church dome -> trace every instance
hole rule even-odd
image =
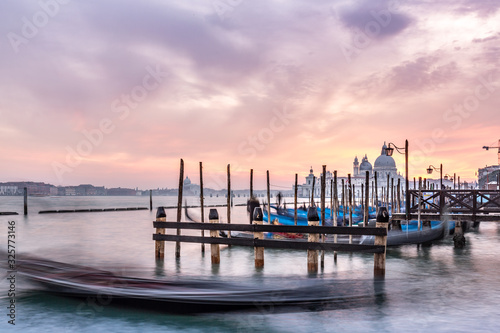
[[[365,154],[365,158],[364,156],[360,165],[360,171],[372,171],[372,166],[370,162],[369,162],[367,157]]]
[[[384,144],[382,148],[381,155],[375,160],[374,167],[377,168],[396,168],[396,164],[394,160],[391,156],[387,156],[386,151],[387,146],[384,142]]]

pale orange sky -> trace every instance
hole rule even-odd
[[[187,176],[199,183],[198,165],[203,161],[206,187],[225,188],[226,164],[231,164],[234,188],[248,188],[250,168],[254,169],[256,187],[265,188],[266,169],[271,171],[271,184],[290,187],[297,172],[301,183],[312,167],[318,175],[323,164],[342,175],[352,172],[352,159],[366,155],[373,165],[385,140],[402,147],[408,138],[410,147],[410,177],[426,176],[427,166],[443,164],[444,173],[460,175],[462,179],[474,180],[477,168],[498,163],[496,149],[486,151],[480,148],[486,145],[497,146],[499,137],[500,65],[500,2],[467,0],[431,2],[411,1],[200,1],[103,1],[99,2],[50,0],[40,2],[11,0],[0,13],[1,49],[0,131],[2,162],[0,166],[1,181],[35,180],[60,185],[94,184],[109,187],[170,188],[178,186],[179,159],[184,158]],[[399,171],[404,173],[404,155],[394,154]]]

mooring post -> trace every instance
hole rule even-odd
[[[388,209],[389,211],[390,207],[389,195],[390,191],[390,174],[387,174],[386,192],[386,197],[385,202],[386,200],[386,206]]]
[[[334,206],[332,207],[333,219],[333,227],[337,227],[338,221],[337,217],[338,215],[339,202],[338,199],[337,176],[337,172],[335,169],[334,174],[334,186],[333,190],[334,202]],[[337,260],[337,251],[334,251],[334,261],[336,264]],[[337,243],[337,234],[335,234],[334,237],[334,243]]]
[[[325,227],[326,215],[326,206],[325,208],[326,202],[325,204],[326,197],[325,199],[326,191],[326,165],[322,166],[321,187],[321,218],[321,225]],[[324,262],[325,252],[323,249],[321,252],[321,267],[323,270],[324,266]],[[321,233],[321,241],[325,243],[325,235]]]
[[[204,205],[203,178],[203,169],[202,162],[199,162],[200,176],[200,198],[201,218],[201,223],[204,223]],[[205,251],[205,243],[201,243],[201,250],[203,254]],[[201,230],[201,237],[205,237],[205,230]]]
[[[297,218],[298,220],[297,211],[297,206],[298,188],[298,175],[296,172],[295,176],[295,180],[294,197],[294,225],[297,225]],[[270,219],[270,216],[267,218]]]
[[[177,215],[177,222],[179,223],[181,222],[182,208],[183,185],[184,165],[183,158],[180,161],[180,172],[179,181],[178,194]],[[176,242],[175,250],[175,254],[176,258],[180,258],[180,242]],[[180,237],[181,233],[180,229],[177,229],[176,233],[178,237],[179,235]]]
[[[366,171],[365,176],[365,189],[364,208],[364,227],[368,227],[369,215],[369,171]]]
[[[271,214],[270,199],[270,179],[269,170],[267,170],[267,209],[268,221],[270,221]]]
[[[27,187],[24,187],[24,215],[28,215],[28,192]]]
[[[227,193],[227,223],[230,224],[231,224],[231,204],[232,200],[231,183],[230,164],[228,164],[227,167],[227,188],[228,186]],[[231,238],[231,232],[229,229],[227,232],[228,238]],[[230,247],[230,245],[227,246]]]
[[[353,214],[352,199],[353,195],[351,179],[351,174],[348,174],[348,192],[349,212],[349,227],[352,227]],[[349,238],[349,244],[353,243],[352,242],[352,236],[350,233]],[[345,218],[345,213],[344,216]]]
[[[307,264],[309,273],[314,273],[318,271],[318,250],[307,250]],[[308,207],[308,226],[319,226],[319,218],[318,213],[316,207]],[[309,233],[308,236],[308,242],[318,242],[319,238],[319,234]]]
[[[391,214],[394,214],[395,212],[395,191],[394,182],[394,178],[391,178],[391,210]]]
[[[315,206],[314,199],[315,183],[316,177],[313,177],[312,184],[312,189],[310,206]]]
[[[346,214],[347,210],[346,208],[345,191],[345,187],[344,180],[342,177],[341,181],[342,191],[342,200],[341,204],[342,208],[342,219],[343,217],[342,225],[345,226],[346,224],[346,219],[347,221]]]
[[[263,267],[264,265],[264,248],[262,247],[254,247],[255,266],[256,268]],[[263,223],[263,215],[262,210],[259,205],[259,207],[254,208],[253,215],[253,224],[256,225],[262,225]],[[263,232],[254,232],[254,239],[263,239]]]
[[[393,208],[393,212],[395,211],[400,214],[401,210],[401,185],[400,178],[398,178],[397,185],[395,189],[396,193],[395,204],[395,206],[397,206],[396,210]],[[401,230],[401,220],[393,220],[391,224],[391,227],[397,230]]]
[[[386,248],[383,253],[374,253],[374,275],[377,277],[385,277]],[[379,212],[376,219],[376,228],[386,228],[387,230],[389,219],[389,215],[386,207],[380,207]],[[387,245],[387,236],[375,236],[374,245],[383,245],[385,248]]]
[[[400,178],[398,178],[397,187],[397,213],[401,213],[401,189]]]
[[[156,240],[155,243],[155,258],[158,259],[164,259],[164,257],[165,241],[160,240]],[[164,207],[158,207],[156,214],[156,222],[166,222],[166,213]],[[165,228],[156,228],[156,234],[160,234],[164,235],[165,233]]]
[[[455,226],[453,239],[455,248],[461,248],[465,247],[466,240],[464,236],[462,226],[462,222],[460,221],[455,221]]]
[[[419,230],[423,229],[423,224],[421,220],[422,203],[422,179],[423,178],[419,177],[419,182],[418,201],[418,211],[417,226],[417,230]],[[429,223],[429,228],[430,226],[430,221]],[[422,225],[422,229],[421,227]]]
[[[375,193],[375,200],[376,214],[378,215],[379,210],[378,197],[378,179],[378,175],[376,170],[374,173],[374,189],[373,189]]]
[[[250,172],[250,198],[253,198],[253,169],[251,169]]]
[[[214,264],[220,264],[220,248],[219,244],[211,244],[211,263]],[[212,223],[219,223],[219,217],[217,209],[210,209],[209,214],[209,222]],[[219,236],[219,231],[217,230],[210,230],[210,237],[213,238],[218,238]]]
[[[152,191],[150,188],[149,192],[150,198],[150,210],[151,212],[153,208],[152,195]]]

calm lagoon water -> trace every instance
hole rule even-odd
[[[467,244],[464,250],[456,250],[450,237],[428,247],[406,246],[388,249],[386,277],[381,294],[374,298],[366,297],[349,301],[310,308],[278,309],[257,307],[249,311],[195,315],[175,315],[136,309],[124,308],[59,297],[32,291],[31,286],[22,281],[16,281],[16,326],[9,325],[6,308],[8,283],[4,278],[0,284],[0,331],[42,332],[291,332],[497,332],[500,328],[500,228],[497,223],[485,222],[474,232],[466,233]],[[330,252],[326,254],[325,267],[315,277],[307,274],[306,253],[302,251],[265,250],[265,268],[257,271],[253,265],[253,248],[222,247],[220,267],[211,267],[208,245],[206,254],[202,255],[199,244],[181,244],[181,259],[174,259],[174,244],[167,244],[165,261],[155,261],[152,223],[156,213],[148,210],[119,212],[50,214],[37,214],[39,210],[91,208],[148,207],[150,197],[29,197],[29,216],[1,216],[0,233],[1,251],[7,250],[8,221],[16,221],[16,252],[35,255],[55,260],[109,269],[128,275],[161,278],[190,278],[252,283],[283,284],[289,281],[314,278],[330,283],[352,281],[352,286],[373,284],[373,255],[339,253],[336,265]],[[0,197],[0,211],[16,211],[22,215],[23,197]],[[246,223],[248,219],[245,207],[233,207],[232,223]],[[177,197],[153,197],[154,205],[175,205]],[[224,204],[226,199],[213,197],[206,200],[206,204]],[[167,210],[167,220],[176,220],[176,210]],[[218,207],[222,222],[226,221],[226,208]],[[198,204],[198,198],[188,197],[188,204]],[[199,209],[192,209],[192,215],[200,216]],[[245,198],[235,198],[236,203],[245,202]]]

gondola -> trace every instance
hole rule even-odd
[[[443,222],[437,224],[430,228],[426,228],[419,230],[415,229],[403,230],[389,230],[387,236],[387,246],[396,246],[412,244],[418,244],[429,243],[443,238],[445,234],[445,223],[441,223]],[[360,240],[360,244],[367,245],[373,245],[374,243],[375,236],[362,236]]]
[[[183,279],[170,278],[169,280],[121,276],[110,271],[38,258],[32,257],[26,257],[17,261],[17,274],[31,281],[43,291],[59,295],[82,299],[94,298],[98,297],[108,305],[124,305],[151,309],[164,312],[183,313],[194,313],[237,310],[241,309],[284,306],[310,306],[351,298],[354,294],[347,288],[341,286],[343,281],[326,281],[315,279],[303,279],[278,283],[272,282],[267,284],[218,281],[211,281],[191,278]]]

